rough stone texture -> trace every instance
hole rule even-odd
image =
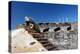
[[[12,33],[12,37],[11,48],[11,52],[14,53],[27,52],[33,52],[44,51],[48,51],[41,45],[43,44],[41,44],[35,39],[26,31],[23,29],[17,29],[19,30],[14,30]],[[31,45],[32,42],[35,42],[35,44]]]

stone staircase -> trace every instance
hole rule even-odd
[[[49,51],[54,50],[58,50],[56,46],[49,42],[47,38],[43,38],[45,37],[40,34],[36,35],[38,34],[33,34],[33,38],[34,38],[42,44],[44,48],[45,48]]]

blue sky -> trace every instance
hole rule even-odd
[[[34,21],[38,23],[43,22],[62,22],[62,18],[64,21],[65,22],[66,22],[66,18],[68,18],[69,22],[76,22],[78,18],[78,12],[77,14],[78,10],[78,6],[76,5],[69,5],[57,4],[53,4],[41,3],[37,3],[25,2],[21,2],[13,1],[11,7],[11,28],[14,29],[15,29],[16,25],[24,23],[24,17],[27,16],[31,17]]]

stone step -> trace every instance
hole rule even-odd
[[[35,38],[39,41],[49,41],[47,39],[43,38]]]
[[[42,45],[44,45],[45,46],[51,44],[49,42]]]
[[[45,44],[50,42],[44,41],[38,41],[42,44]]]
[[[44,47],[50,46],[54,46],[50,43],[49,44],[45,43],[47,44],[43,44]]]
[[[52,50],[56,50],[56,47],[54,46],[49,46],[45,47],[47,50],[51,51]]]
[[[43,36],[33,35],[34,38],[43,38]]]

